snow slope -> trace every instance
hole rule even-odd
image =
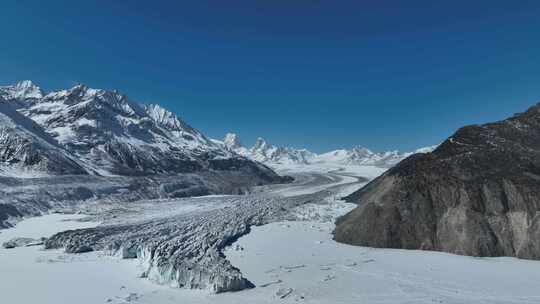
[[[524,303],[537,303],[540,295],[535,283],[540,279],[540,263],[536,261],[519,260],[514,258],[489,258],[481,259],[435,252],[408,250],[376,249],[339,244],[331,239],[333,223],[308,222],[281,222],[254,228],[251,233],[243,237],[226,252],[227,257],[258,287],[245,293],[243,301],[255,303],[295,303],[299,301],[306,303],[448,303],[456,304],[477,303]],[[291,293],[282,300],[277,297],[278,291],[291,289]]]
[[[87,173],[83,167],[77,163],[73,155],[68,154],[62,149],[57,141],[49,135],[38,125],[33,121],[17,112],[12,105],[0,97],[0,175],[17,177],[26,176],[32,177],[43,176],[49,174],[85,174]]]

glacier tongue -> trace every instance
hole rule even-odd
[[[335,174],[332,179],[313,178],[298,183],[297,187],[309,187],[326,185],[323,191],[308,194],[285,197],[278,195],[281,186],[276,185],[276,193],[270,188],[265,194],[187,199],[180,201],[160,202],[138,205],[136,209],[126,203],[123,208],[110,209],[115,215],[112,221],[105,211],[101,213],[106,222],[102,225],[94,228],[61,232],[48,239],[45,248],[64,248],[66,252],[73,253],[102,250],[109,254],[125,258],[137,258],[144,269],[140,275],[156,283],[176,287],[195,289],[205,289],[215,293],[240,290],[253,287],[252,283],[242,276],[241,272],[230,263],[223,254],[225,248],[250,231],[250,227],[278,221],[296,218],[297,207],[310,203],[324,203],[325,199],[333,195],[332,188],[340,189],[363,181],[350,182]],[[175,209],[190,202],[200,206],[191,212],[176,213]],[[136,216],[128,221],[115,222],[116,215],[125,219],[126,215]],[[147,217],[156,208],[162,212],[156,217]],[[124,210],[125,213],[117,214],[118,210]],[[345,181],[341,184],[334,184],[340,180]],[[169,212],[163,213],[167,208],[171,208]]]

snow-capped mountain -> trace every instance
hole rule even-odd
[[[18,83],[14,85],[8,86],[0,86],[0,97],[6,100],[19,100],[23,101],[27,99],[38,99],[43,97],[43,91],[36,85],[32,81],[26,80]]]
[[[315,154],[305,149],[298,149],[286,147],[278,147],[267,143],[264,139],[259,137],[254,146],[250,150],[253,159],[265,163],[267,162],[272,163],[278,163],[285,164],[289,163],[300,164],[308,164],[315,155]]]
[[[305,149],[298,149],[286,147],[280,147],[267,143],[263,138],[258,138],[254,146],[249,149],[243,146],[237,135],[233,133],[228,133],[221,144],[231,151],[269,165],[294,164],[320,164],[322,163],[348,165],[369,165],[383,167],[391,167],[410,155],[417,153],[427,153],[434,150],[436,146],[421,148],[413,152],[402,153],[398,151],[390,151],[379,153],[373,152],[365,147],[356,147],[349,150],[345,149],[336,150],[321,154],[317,154]]]
[[[50,136],[38,125],[30,119],[17,112],[13,107],[0,96],[0,175],[9,176],[37,176],[44,175],[48,173],[57,174],[86,174],[85,169],[75,161],[73,156],[63,150],[55,139]]]
[[[349,150],[338,150],[318,155],[307,150],[275,146],[258,137],[254,146],[249,149],[243,146],[236,134],[228,133],[222,142],[208,138],[171,112],[157,105],[144,105],[133,101],[117,91],[94,89],[81,84],[68,89],[46,93],[30,81],[23,81],[14,85],[0,87],[0,96],[2,105],[2,142],[0,146],[3,152],[0,160],[4,172],[17,168],[51,174],[143,175],[154,174],[170,174],[196,172],[203,170],[226,170],[230,168],[262,173],[271,177],[272,171],[259,163],[278,165],[326,163],[369,165],[388,167],[395,164],[412,153],[400,153],[396,151],[377,153],[360,147]],[[21,125],[33,126],[27,129]]]
[[[356,147],[349,150],[343,149],[333,151],[318,155],[314,160],[314,162],[331,163],[335,163],[347,165],[349,164],[358,165],[370,165],[382,167],[391,167],[412,154],[419,153],[428,153],[434,150],[437,146],[431,146],[418,149],[413,152],[407,152],[403,153],[398,151],[389,151],[377,153],[363,147]]]
[[[132,101],[127,96],[115,91],[93,89],[81,84],[69,89],[45,93],[30,81],[24,81],[12,86],[0,87],[0,95],[5,103],[42,128],[44,132],[64,153],[66,157],[76,159],[79,165],[89,174],[110,175],[134,175],[183,173],[214,169],[221,170],[231,168],[264,171],[269,174],[271,170],[261,165],[242,157],[218,144],[187,124],[174,114],[157,105],[143,105]]]
[[[237,134],[231,133],[227,133],[224,138],[222,144],[230,151],[232,151],[243,156],[250,156],[250,151],[242,145],[239,138]]]
[[[228,133],[223,140],[223,145],[229,150],[241,155],[266,164],[308,164],[317,155],[305,149],[297,149],[286,147],[278,147],[268,143],[262,138],[258,138],[254,146],[249,149],[245,148],[241,143],[237,135],[233,133]]]

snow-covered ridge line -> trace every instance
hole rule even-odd
[[[368,165],[383,167],[390,167],[414,153],[424,153],[432,151],[436,146],[423,148],[413,152],[392,151],[377,153],[359,146],[352,149],[343,149],[317,154],[305,149],[274,146],[260,137],[252,148],[244,147],[236,134],[228,133],[223,141],[210,139],[186,123],[175,114],[156,104],[145,105],[134,102],[124,95],[116,91],[93,89],[81,84],[68,89],[46,93],[30,81],[23,81],[15,85],[0,87],[0,97],[12,103],[20,113],[34,121],[70,153],[76,156],[89,173],[96,173],[102,175],[118,175],[174,173],[184,171],[193,172],[207,166],[206,159],[228,159],[240,156],[269,165],[313,164]]]
[[[243,146],[237,134],[232,133],[228,133],[223,140],[219,143],[231,151],[269,165],[305,164],[330,164],[353,165],[369,165],[383,167],[391,167],[410,155],[417,153],[428,153],[434,150],[437,146],[424,147],[411,152],[388,151],[379,153],[360,146],[350,149],[342,149],[320,154],[314,153],[306,149],[299,149],[287,147],[278,147],[268,143],[264,139],[259,137],[253,147],[247,148]]]
[[[30,151],[22,149],[22,145],[38,146],[33,142],[39,138],[47,138],[49,143],[56,147],[60,154],[52,156],[44,145],[39,145],[39,149],[32,149],[32,164],[60,162],[55,168],[61,168],[64,159],[75,160],[78,167],[85,168],[75,173],[109,176],[116,175],[126,176],[188,173],[211,170],[244,170],[248,172],[263,172],[269,176],[275,175],[271,170],[218,144],[185,122],[174,113],[154,104],[142,104],[134,101],[125,95],[115,90],[94,89],[82,84],[66,89],[46,93],[30,81],[23,81],[11,86],[0,86],[0,103],[16,110],[17,114],[34,123],[34,127],[28,131],[40,136],[27,136],[24,142],[10,138],[10,142],[16,142],[19,147],[13,147],[14,151]],[[20,172],[28,171],[24,161],[30,158],[30,152],[0,156],[0,176],[14,171],[15,163]],[[36,176],[53,175],[64,173],[47,166],[32,166]]]

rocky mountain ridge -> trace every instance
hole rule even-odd
[[[173,113],[157,105],[144,105],[133,101],[117,91],[110,91],[90,88],[84,85],[77,85],[72,88],[46,93],[30,81],[24,81],[15,85],[0,87],[0,94],[4,107],[11,107],[28,119],[34,122],[54,145],[63,150],[66,157],[74,159],[83,170],[78,174],[117,175],[129,175],[127,176],[184,173],[205,170],[247,167],[254,171],[267,171],[272,174],[269,169],[218,145],[182,120]],[[36,169],[36,174],[55,174],[55,170],[48,172],[34,168],[26,169]]]
[[[431,153],[413,155],[398,164],[360,190],[348,197],[350,201],[358,203],[358,207],[338,221],[335,231],[335,239],[341,242],[364,246],[435,250],[474,256],[514,256],[522,258],[540,259],[540,152],[540,103],[525,111],[505,120],[487,124],[466,126],[460,129]]]

